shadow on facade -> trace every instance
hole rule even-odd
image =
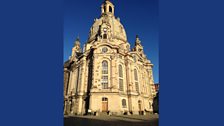
[[[87,87],[86,98],[84,99],[85,105],[85,114],[89,113],[88,112],[90,99],[90,90],[92,85],[92,81],[93,77],[92,79],[93,69],[93,49],[91,49],[91,50],[88,57],[86,58],[89,59],[88,68],[88,80]]]
[[[149,120],[135,121],[127,121],[119,119],[107,120],[102,120],[89,118],[73,117],[65,117],[64,120],[64,126],[106,126],[104,125],[109,126],[158,126],[158,118]],[[123,118],[125,118],[124,116]]]

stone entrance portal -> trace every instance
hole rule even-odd
[[[142,110],[141,107],[142,109],[141,105],[142,107],[141,102],[139,99],[138,103],[139,111],[143,111]]]
[[[107,112],[108,110],[108,98],[103,97],[102,100],[102,112]]]
[[[142,105],[142,101],[140,99],[138,102],[139,111],[139,115],[143,115]]]

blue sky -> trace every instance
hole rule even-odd
[[[158,0],[111,0],[115,7],[115,16],[120,18],[122,24],[123,24],[127,34],[128,40],[132,47],[134,46],[135,36],[138,35],[144,48],[144,52],[154,65],[153,70],[155,84],[159,82],[159,33],[158,31],[159,27],[158,22],[159,24],[158,15]],[[82,47],[87,40],[89,31],[92,25],[95,18],[99,18],[101,11],[100,6],[104,0],[64,0],[64,61],[66,61],[71,54],[71,50],[74,44],[74,42],[78,35],[79,35],[81,42]]]

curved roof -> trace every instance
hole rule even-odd
[[[88,42],[92,42],[91,41],[96,39],[98,35],[99,37],[100,33],[101,35],[102,29],[107,28],[108,30],[108,35],[109,33],[112,39],[116,39],[123,40],[121,41],[127,42],[127,39],[126,32],[122,24],[121,23],[119,18],[115,18],[114,16],[102,15],[99,19],[95,19],[95,21],[90,29],[89,35]]]

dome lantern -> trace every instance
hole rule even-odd
[[[87,43],[92,43],[98,41],[106,41],[113,42],[111,41],[116,40],[120,41],[116,44],[125,43],[127,42],[127,38],[125,29],[120,20],[120,18],[116,18],[114,14],[114,7],[113,3],[109,0],[106,0],[102,3],[101,8],[101,15],[99,19],[95,19],[93,24],[90,29],[88,37]]]
[[[114,16],[114,7],[113,3],[109,0],[105,0],[101,6],[101,13],[102,15],[106,14],[107,15]]]

